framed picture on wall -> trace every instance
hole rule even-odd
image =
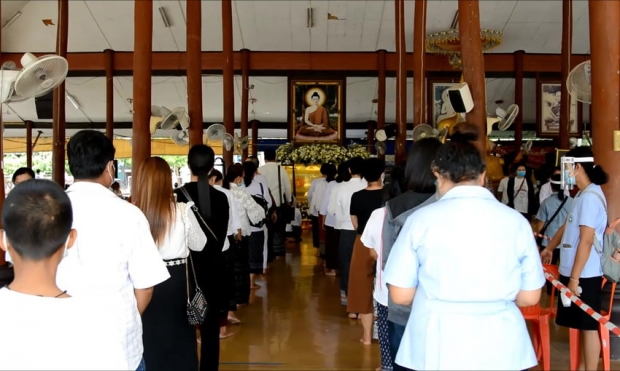
[[[556,161],[555,166],[560,166],[561,160],[561,158],[565,156],[569,151],[569,149],[556,149]]]
[[[450,103],[447,90],[451,87],[458,85],[458,83],[448,82],[433,82],[429,85],[428,100],[431,105],[430,115],[428,124],[437,128],[437,124],[447,119],[455,118],[456,114]]]
[[[560,120],[560,105],[562,97],[561,94],[561,87],[560,83],[552,82],[539,81],[538,86],[538,135],[543,136],[554,136],[559,134]],[[570,115],[569,132],[571,136],[575,136],[579,134],[582,120],[580,120],[581,112],[580,106],[574,97],[569,97],[570,101]]]
[[[291,80],[289,85],[290,111],[289,121],[290,125],[289,132],[289,139],[294,143],[310,143],[341,144],[343,139],[344,123],[343,80]]]

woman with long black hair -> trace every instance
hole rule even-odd
[[[228,230],[229,206],[226,195],[209,185],[209,175],[214,165],[214,151],[206,145],[193,145],[189,151],[188,156],[188,165],[192,173],[191,181],[175,191],[178,202],[187,202],[192,201],[196,204],[199,214],[198,219],[207,238],[206,248],[199,252],[192,251],[191,255],[195,268],[198,284],[205,296],[209,306],[205,320],[200,327],[201,343],[200,371],[217,371],[219,367],[220,339],[220,323],[222,319],[227,317],[227,299],[224,285],[218,284],[225,275],[224,267],[225,263],[222,251]],[[183,188],[191,198],[191,200],[184,194]],[[201,217],[208,226],[202,224]]]
[[[570,212],[564,223],[541,253],[542,263],[551,263],[554,249],[561,247],[559,268],[560,282],[567,286],[570,291],[597,312],[601,309],[602,272],[600,255],[594,245],[595,237],[603,247],[603,238],[607,224],[607,201],[600,186],[608,182],[609,176],[600,165],[595,164],[592,150],[588,147],[578,147],[569,151],[565,156],[575,158],[575,169],[565,170],[565,180],[570,184],[576,185],[579,189]],[[565,307],[559,299],[556,323],[561,326],[580,330],[581,350],[580,369],[597,370],[600,354],[600,341],[598,333],[599,323],[575,305]]]

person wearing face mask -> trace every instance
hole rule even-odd
[[[506,188],[503,193],[502,198],[502,203],[520,212],[526,219],[530,220],[532,214],[536,211],[534,186],[530,178],[525,175],[527,174],[525,165],[521,164],[517,164],[513,166],[515,176],[509,178]]]
[[[373,313],[373,290],[375,262],[370,253],[369,249],[365,247],[361,241],[361,236],[368,220],[373,211],[383,206],[383,182],[385,166],[384,161],[377,158],[370,158],[364,162],[362,174],[367,183],[367,187],[352,194],[350,206],[350,219],[357,233],[354,244],[349,270],[349,288],[347,306],[347,313],[359,313],[363,330],[361,341],[364,345],[371,345],[372,337]]]
[[[454,133],[437,152],[432,167],[433,172],[436,177],[439,200],[413,213],[407,220],[393,247],[386,266],[384,278],[389,287],[390,296],[395,303],[404,305],[412,304],[412,310],[394,363],[411,370],[525,370],[537,365],[537,360],[523,316],[518,308],[538,304],[545,279],[536,244],[529,223],[516,211],[498,202],[492,193],[485,188],[486,168],[481,152],[471,142],[478,138],[475,134]]]
[[[99,131],[83,130],[72,136],[67,145],[67,153],[70,170],[75,180],[66,192],[71,200],[74,219],[73,228],[79,231],[75,246],[61,262],[58,269],[57,282],[74,297],[93,295],[104,299],[114,306],[114,310],[124,325],[116,330],[124,337],[120,342],[125,352],[128,370],[144,370],[141,315],[148,305],[153,294],[154,286],[168,279],[170,275],[160,255],[151,233],[149,224],[144,214],[138,207],[118,197],[108,189],[114,181],[113,163],[115,151],[112,141]]]
[[[567,184],[574,185],[579,189],[567,218],[545,249],[541,253],[541,258],[544,264],[550,264],[555,249],[560,246],[559,280],[575,295],[579,296],[581,300],[595,311],[600,313],[601,305],[602,272],[600,255],[594,245],[595,237],[603,247],[603,238],[607,224],[607,201],[600,186],[607,183],[610,178],[600,165],[595,165],[591,147],[578,147],[569,151],[565,156],[576,158],[574,169],[566,170],[565,179]],[[573,303],[566,308],[559,299],[556,321],[556,325],[580,330],[581,347],[580,370],[597,370],[600,354],[600,341],[598,333],[599,323]]]

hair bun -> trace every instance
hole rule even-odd
[[[451,142],[452,141],[467,142],[471,142],[479,140],[479,129],[476,125],[472,123],[465,122],[457,124],[453,128],[453,132],[450,137]]]

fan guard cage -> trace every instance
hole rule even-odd
[[[67,60],[59,56],[53,55],[41,56],[38,60],[27,65],[19,75],[15,83],[15,92],[19,95],[25,97],[37,97],[43,95],[63,82],[67,75],[68,71],[68,64]]]
[[[580,64],[571,71],[567,79],[567,89],[570,95],[580,102],[591,104],[591,65],[589,60]]]

